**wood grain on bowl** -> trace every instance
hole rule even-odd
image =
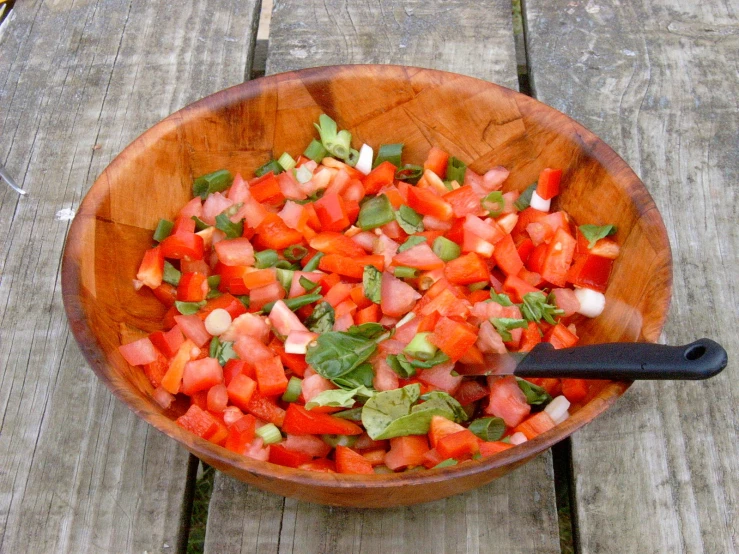
[[[514,469],[597,416],[627,388],[627,383],[612,383],[570,419],[544,435],[490,459],[432,471],[364,477],[310,473],[245,459],[187,433],[151,401],[151,385],[122,359],[117,349],[124,334],[153,331],[163,312],[148,291],[135,292],[131,284],[142,252],[151,245],[151,233],[160,217],[172,217],[189,198],[193,177],[223,166],[245,174],[284,151],[299,152],[313,136],[312,122],[323,112],[351,131],[356,140],[374,144],[404,142],[408,160],[422,161],[431,145],[437,144],[478,170],[500,164],[512,171],[505,188],[524,189],[546,167],[564,168],[563,189],[559,202],[576,220],[617,224],[623,253],[615,264],[604,315],[579,327],[582,343],[610,341],[656,341],[665,319],[671,292],[671,257],[664,226],[648,193],[631,169],[605,144],[580,125],[555,110],[518,93],[483,81],[439,71],[393,66],[335,66],[282,74],[237,86],[208,97],[168,117],[125,149],[100,176],[83,202],[69,233],[63,264],[64,303],[75,335],[93,369],[118,397],[151,424],[176,439],[202,459],[234,477],[272,492],[317,502],[350,506],[391,506],[433,500],[474,488]]]

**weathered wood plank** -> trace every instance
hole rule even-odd
[[[189,454],[139,420],[108,393],[85,363],[69,333],[64,316],[58,272],[69,217],[59,210],[74,210],[98,173],[135,136],[175,109],[216,90],[243,81],[255,35],[258,3],[220,0],[205,4],[185,0],[152,2],[142,0],[19,1],[0,28],[0,158],[29,194],[22,198],[0,184],[0,232],[4,238],[0,258],[0,551],[71,552],[174,552],[181,526]]]
[[[739,176],[736,55],[739,48],[739,15],[734,4],[718,1],[659,0],[624,2],[526,0],[528,52],[536,97],[585,123],[620,152],[647,184],[664,218],[674,253],[674,297],[664,340],[680,345],[702,336],[714,337],[727,348],[732,366],[739,355],[736,271],[739,234],[736,194]],[[737,442],[739,388],[729,371],[706,383],[660,383],[635,385],[619,402],[616,408],[572,438],[580,546],[583,552],[736,552],[739,548],[739,449]]]
[[[411,507],[382,510],[356,510],[324,507],[271,496],[217,473],[210,507],[206,541],[206,552],[468,552],[560,552],[550,456],[549,452],[510,475],[476,491],[445,500]],[[430,67],[472,75],[515,88],[517,83],[510,4],[502,1],[489,2],[483,11],[475,1],[426,1],[324,2],[319,1],[276,1],[272,17],[267,72],[271,73],[313,66],[349,63],[391,63]]]

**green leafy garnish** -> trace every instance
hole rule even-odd
[[[525,189],[514,203],[514,205],[518,211],[522,211],[530,206],[531,199],[535,191],[538,184],[539,183],[535,182]]]
[[[233,177],[228,170],[223,169],[199,177],[194,180],[192,190],[194,196],[199,196],[204,200],[209,194],[225,190],[230,187],[233,181]]]
[[[518,386],[526,396],[526,400],[529,405],[542,406],[548,404],[553,398],[541,387],[523,379],[517,379]]]
[[[547,298],[542,292],[532,292],[524,294],[521,310],[523,317],[528,321],[535,323],[543,319],[548,323],[553,325],[557,324],[553,316],[557,315],[561,315],[565,312],[549,302]]]
[[[411,235],[398,249],[398,254],[420,244],[427,241],[427,238],[423,236]]]
[[[364,266],[363,279],[363,288],[364,296],[373,302],[379,304],[381,300],[381,285],[382,273],[373,266],[371,265]]]
[[[192,315],[197,313],[206,303],[206,301],[194,302],[175,301],[175,306],[178,311],[183,315]]]
[[[511,341],[512,337],[510,330],[518,328],[527,328],[528,325],[526,319],[504,318],[491,318],[490,321],[500,335],[503,341]]]
[[[364,386],[360,386],[351,390],[339,389],[327,390],[323,391],[311,399],[305,406],[308,410],[318,406],[348,408],[352,408],[356,401],[355,396],[362,396],[368,398],[374,395],[376,391],[373,391]]]
[[[243,219],[237,223],[233,223],[228,216],[224,212],[216,216],[216,228],[224,232],[227,238],[238,238],[242,236],[243,232]]]
[[[369,322],[359,325],[353,325],[345,332],[350,335],[360,337],[371,340],[378,340],[388,338],[384,335],[390,336],[390,332],[385,329],[380,323]]]
[[[402,353],[397,355],[388,355],[386,359],[387,363],[399,377],[405,379],[414,376],[416,373],[416,369]]]
[[[375,440],[411,435],[420,435],[428,433],[431,419],[436,414],[457,422],[466,420],[467,416],[459,402],[445,392],[433,391],[425,396],[425,401],[417,404],[420,396],[420,385],[412,384],[401,388],[377,393],[367,401],[362,410],[362,422],[369,436]]]
[[[218,337],[213,337],[210,343],[209,350],[209,357],[216,358],[221,366],[224,366],[229,359],[238,359],[238,356],[233,349],[233,342],[225,341],[221,342]]]
[[[580,225],[579,230],[589,242],[588,249],[594,248],[598,240],[614,234],[618,231],[615,225],[610,225],[599,226],[593,225]]]
[[[370,390],[373,386],[374,372],[370,363],[363,363],[348,373],[340,377],[333,379],[333,383],[339,387],[345,389],[351,389],[359,387],[365,387]]]
[[[424,231],[423,219],[421,215],[407,205],[403,204],[399,208],[395,213],[395,219],[403,230],[409,235]]]
[[[502,293],[498,294],[491,287],[490,294],[491,300],[505,307],[512,306],[513,304],[508,295]]]
[[[347,374],[364,362],[374,353],[377,347],[377,341],[366,337],[359,333],[355,334],[337,331],[329,331],[320,335],[314,344],[308,347],[306,358],[306,362],[325,378],[332,380]]]
[[[321,334],[326,333],[332,330],[335,320],[335,312],[333,307],[327,302],[320,302],[315,308],[311,314],[305,321],[304,323],[310,331]]]
[[[478,418],[469,424],[469,430],[475,434],[479,438],[484,441],[498,441],[503,435],[505,433],[506,427],[505,421],[501,418],[497,417]]]

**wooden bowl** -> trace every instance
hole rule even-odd
[[[354,145],[405,142],[404,160],[421,162],[432,145],[438,145],[480,172],[500,164],[512,171],[504,189],[524,189],[546,167],[563,168],[563,191],[557,203],[579,222],[617,225],[622,252],[614,267],[604,314],[577,327],[583,343],[618,341],[656,341],[664,323],[671,295],[671,254],[663,222],[646,188],[625,162],[595,135],[565,115],[526,96],[491,83],[446,72],[405,67],[368,65],[325,67],[271,76],[221,91],[175,113],[140,136],[105,169],[82,202],[68,235],[62,270],[64,303],[73,333],[90,365],[112,392],[142,418],[183,445],[196,456],[229,475],[270,492],[314,502],[346,506],[383,507],[431,501],[475,488],[511,471],[586,424],[614,403],[631,383],[611,383],[572,417],[543,435],[493,457],[448,468],[388,475],[358,476],[309,472],[247,459],[197,437],[177,426],[173,420],[187,408],[179,404],[165,413],[152,399],[152,387],[140,369],[129,366],[118,352],[118,345],[158,329],[165,309],[148,290],[136,292],[131,284],[144,250],[150,246],[152,232],[160,217],[171,217],[190,199],[193,177],[222,168],[249,175],[253,169],[285,151],[299,154],[314,135],[313,122],[324,112],[352,132]]]

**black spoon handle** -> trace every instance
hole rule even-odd
[[[548,343],[540,343],[520,362],[515,371],[515,375],[522,377],[553,377],[622,380],[693,380],[706,379],[716,375],[726,367],[728,358],[725,348],[706,337],[684,346],[671,346],[649,343],[615,343],[581,346],[556,350]]]

